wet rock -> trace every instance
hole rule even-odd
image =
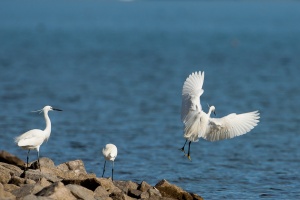
[[[2,150],[1,152],[0,150],[0,162],[2,162],[17,166],[21,168],[23,168],[25,166],[25,162],[20,159],[14,155]]]
[[[66,184],[66,188],[68,188],[74,196],[78,199],[86,199],[90,200],[95,199],[94,196],[94,192],[79,185],[71,184],[67,185]]]
[[[173,198],[175,199],[182,200],[186,200],[203,199],[199,196],[191,195],[191,194],[185,191],[179,187],[175,185],[171,184],[167,181],[165,180],[161,180],[160,182],[156,184],[155,188],[157,188],[160,192],[163,197]]]

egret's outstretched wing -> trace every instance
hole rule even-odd
[[[204,80],[204,72],[201,73],[200,71],[198,72],[192,73],[186,80],[184,83],[182,91],[182,103],[181,120],[185,123],[191,119],[196,114],[192,112],[196,111],[201,111],[202,109],[200,102],[200,97],[203,93],[204,91],[202,88]]]
[[[232,138],[238,136],[242,135],[248,132],[256,126],[259,121],[259,112],[257,111],[253,111],[255,112],[251,112],[240,114],[236,114],[234,113],[226,116],[222,118],[211,118],[209,119],[207,127],[206,132],[203,138],[210,141],[214,141]]]

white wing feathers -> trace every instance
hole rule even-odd
[[[238,136],[242,135],[248,132],[256,126],[259,121],[259,112],[257,111],[252,111],[254,112],[250,112],[241,114],[237,114],[233,113],[226,116],[222,118],[210,118],[208,122],[207,128],[205,134],[203,138],[210,141],[214,141],[232,138]]]
[[[202,109],[200,102],[200,97],[203,93],[204,91],[202,88],[204,80],[204,72],[201,73],[200,71],[198,72],[192,73],[186,80],[184,83],[182,91],[182,103],[181,120],[185,123],[190,119],[194,117],[195,113],[194,111],[201,111]]]

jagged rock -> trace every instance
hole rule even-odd
[[[20,159],[14,155],[2,150],[1,152],[0,150],[0,162],[2,162],[10,164],[15,165],[22,168],[25,166],[25,162]]]
[[[43,172],[43,168],[52,169],[56,168],[53,161],[49,158],[45,157],[43,157],[39,159],[40,161],[40,165]],[[35,161],[31,163],[30,168],[33,169],[39,169],[38,164],[38,163],[39,162]]]
[[[127,194],[129,189],[134,189],[136,190],[138,186],[138,184],[131,181],[113,181],[113,184],[123,191],[126,195]]]
[[[79,185],[71,184],[67,185],[66,186],[77,199],[86,199],[90,200],[95,199],[94,196],[94,192]]]
[[[111,194],[107,192],[102,186],[99,186],[95,189],[94,194],[95,199],[112,199],[108,196]]]
[[[175,185],[171,184],[167,181],[165,180],[161,180],[160,182],[156,184],[155,188],[157,188],[160,192],[163,197],[173,198],[175,199],[182,200],[186,200],[203,199],[199,196],[193,196],[189,193],[185,191],[179,187]]]
[[[142,181],[140,185],[139,185],[137,189],[143,192],[145,192],[151,188],[152,186],[146,182],[144,181]]]
[[[35,194],[37,195],[35,196],[41,196],[48,197],[54,199],[72,200],[76,200],[76,197],[72,195],[71,191],[65,187],[63,183],[59,182],[57,182],[50,185],[51,186],[46,187],[39,192]]]

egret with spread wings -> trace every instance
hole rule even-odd
[[[204,91],[202,88],[204,80],[204,72],[200,72],[191,73],[184,83],[182,93],[182,107],[181,118],[184,125],[184,137],[186,140],[183,147],[181,149],[184,153],[184,148],[188,140],[189,142],[188,152],[186,155],[191,161],[190,152],[190,148],[191,142],[197,142],[201,138],[205,139],[209,141],[215,141],[232,138],[238,136],[242,135],[248,132],[252,129],[258,124],[259,120],[259,113],[260,112],[256,111],[240,114],[233,113],[221,118],[211,118],[210,115],[213,111],[215,114],[215,107],[210,105],[208,113],[205,113],[202,109],[200,102],[200,97]]]

